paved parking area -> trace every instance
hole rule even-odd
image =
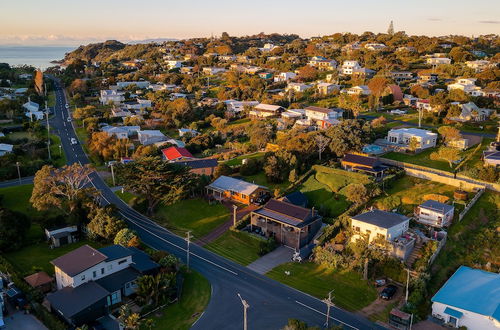
[[[258,259],[246,267],[251,269],[260,274],[264,274],[268,272],[274,268],[280,265],[291,261],[294,251],[293,249],[284,246],[280,246],[271,252]]]
[[[48,330],[40,321],[30,314],[26,314],[22,311],[18,311],[5,317],[4,320],[7,330],[17,330],[21,329],[26,330]]]

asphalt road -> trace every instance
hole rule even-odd
[[[211,299],[207,308],[192,328],[197,329],[243,329],[243,308],[238,293],[250,304],[248,311],[248,329],[281,329],[290,318],[300,319],[312,326],[323,326],[326,320],[326,305],[319,300],[313,297],[277,282],[217,255],[191,242],[190,247],[190,267],[199,272],[210,281],[212,288]],[[100,192],[104,203],[111,203],[116,205],[131,228],[137,231],[142,241],[153,248],[168,251],[186,262],[187,256],[187,243],[185,239],[174,234],[132,209],[114,194],[97,174],[92,173],[92,183]],[[69,140],[76,137],[72,122],[68,122],[68,111],[65,106],[66,102],[65,94],[60,84],[56,81],[56,99],[55,114],[51,126],[60,137],[69,164],[76,163],[85,164],[90,163],[80,144],[72,145]],[[347,329],[382,329],[361,316],[336,308],[331,308],[330,324],[341,324]]]

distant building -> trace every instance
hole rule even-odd
[[[451,59],[443,57],[431,57],[426,59],[426,63],[428,64],[435,65],[447,65],[451,64]]]
[[[263,118],[277,117],[281,114],[280,113],[284,111],[284,108],[280,106],[261,103],[257,105],[250,111],[249,116],[252,118],[260,119]]]
[[[398,129],[392,129],[388,132],[387,141],[392,144],[396,144],[406,146],[408,146],[413,137],[418,143],[418,149],[425,149],[435,147],[437,142],[437,133],[429,132],[431,131],[415,128],[402,128]]]

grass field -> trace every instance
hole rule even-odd
[[[125,191],[123,193],[120,191],[115,191],[115,194],[119,197],[125,202],[128,204],[130,204],[131,199],[135,197],[135,195],[129,192]]]
[[[282,183],[274,183],[268,182],[264,172],[260,172],[254,175],[246,176],[242,177],[245,181],[268,187],[270,190],[272,195],[275,189],[279,189],[282,191],[286,190],[286,188],[291,184],[287,181],[286,181]]]
[[[331,290],[335,290],[332,295],[334,303],[340,307],[352,311],[359,310],[368,305],[377,298],[377,291],[366,282],[362,278],[360,274],[353,272],[342,272],[330,270],[320,265],[309,262],[302,263],[289,263],[281,265],[275,268],[265,275],[273,279],[316,297],[320,299],[326,298]],[[286,275],[284,271],[289,271],[291,275]]]
[[[26,131],[17,131],[19,132],[14,132],[7,134],[7,136],[8,138],[13,140],[24,139],[33,140],[33,139],[30,133]]]
[[[33,273],[38,269],[41,269],[51,275],[54,273],[54,266],[49,262],[52,260],[81,246],[87,244],[96,248],[103,247],[97,243],[83,240],[78,242],[60,247],[58,248],[50,249],[48,244],[44,242],[37,244],[28,246],[18,251],[7,253],[4,255],[6,258],[21,274],[26,275]]]
[[[263,158],[265,153],[263,152],[258,152],[252,154],[239,156],[235,158],[225,162],[226,165],[231,166],[238,166],[242,164],[242,160],[244,159]]]
[[[171,205],[160,205],[155,213],[154,218],[161,224],[168,228],[184,232],[182,235],[184,235],[186,231],[190,230],[195,238],[198,239],[204,236],[229,219],[229,212],[222,204],[215,204],[211,205],[203,199],[190,199],[181,201]]]
[[[51,154],[54,160],[54,166],[57,167],[61,167],[65,165],[66,165],[67,161],[65,153],[61,146],[61,140],[59,136],[52,134],[50,136],[51,142],[50,151],[51,149]]]
[[[258,238],[242,232],[228,231],[214,241],[206,245],[204,247],[213,252],[236,262],[243,265],[248,265],[260,257],[258,255],[260,243],[262,240]]]
[[[26,184],[28,185],[23,185],[4,188],[0,188],[1,204],[3,207],[11,210],[26,214],[26,215],[31,217],[37,215],[38,211],[31,207],[31,205],[29,202],[33,188],[33,184]]]
[[[209,302],[211,294],[211,287],[209,281],[197,272],[192,271],[185,276],[183,286],[181,298],[179,302],[169,306],[161,311],[162,315],[157,317],[155,312],[154,316],[145,318],[152,318],[155,324],[154,329],[188,330],[193,323],[199,318]]]

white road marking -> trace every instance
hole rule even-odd
[[[298,304],[303,306],[320,314],[326,316],[326,314],[322,312],[296,300],[295,302]],[[346,323],[342,321],[331,316],[330,317],[330,318],[351,328],[357,330],[359,330],[359,328],[357,328]]]

